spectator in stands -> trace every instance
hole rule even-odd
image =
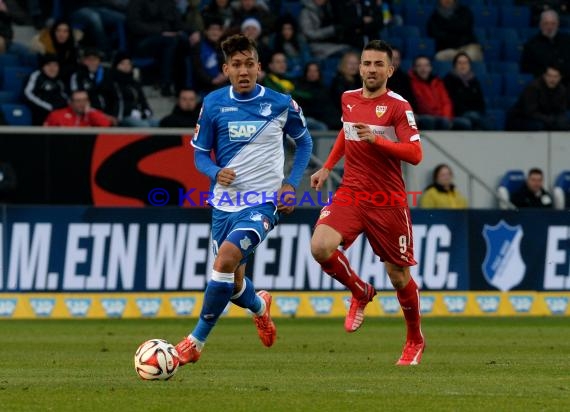
[[[462,118],[465,123],[465,128],[473,130],[489,130],[490,128],[485,117],[485,103],[480,83],[471,69],[471,60],[467,53],[459,52],[453,60],[453,69],[444,78],[444,83],[453,105],[454,115]]]
[[[360,57],[358,53],[350,51],[345,53],[339,62],[337,74],[332,79],[330,88],[333,101],[339,110],[341,110],[341,97],[344,92],[348,90],[358,89],[362,87],[362,82],[359,71]]]
[[[226,83],[227,79],[222,70],[222,66],[224,59],[220,45],[223,32],[222,20],[212,19],[205,22],[205,29],[200,41],[192,47],[191,52],[193,67],[194,87],[201,93],[207,93],[220,87]]]
[[[31,111],[33,125],[42,125],[50,112],[56,109],[66,107],[68,100],[65,90],[65,86],[59,75],[60,69],[57,56],[53,54],[46,54],[40,58],[40,68],[31,73],[24,88],[24,95],[27,103]]]
[[[410,79],[409,75],[401,67],[401,53],[399,49],[393,47],[392,64],[394,67],[394,71],[392,75],[388,80],[387,85],[388,89],[392,90],[400,95],[409,102],[413,109],[416,110],[417,104],[411,88]]]
[[[60,20],[55,22],[52,26],[41,31],[32,41],[32,48],[42,54],[56,54],[59,65],[59,76],[67,84],[72,73],[77,70],[78,61],[78,49],[75,35],[72,30],[70,23],[64,20]]]
[[[555,10],[547,10],[541,14],[539,26],[540,32],[525,43],[521,57],[520,67],[522,72],[530,73],[537,77],[543,73],[548,65],[555,65],[559,67],[564,78],[564,84],[570,88],[570,35],[559,32],[559,17]]]
[[[537,168],[530,169],[525,183],[518,192],[513,193],[511,197],[511,201],[517,208],[553,208],[553,203],[552,196],[543,188],[544,180],[542,169]]]
[[[235,31],[236,29],[240,28],[244,21],[253,18],[259,22],[262,30],[261,38],[266,39],[268,35],[274,31],[275,25],[275,19],[273,15],[269,10],[265,4],[256,0],[239,0],[232,4],[234,9],[233,14],[233,20],[231,25]]]
[[[297,30],[297,26],[294,18],[290,15],[285,15],[278,19],[275,32],[270,38],[269,48],[273,51],[284,53],[287,59],[288,73],[288,77],[300,77],[303,73],[305,66],[311,59],[311,55],[309,47],[304,37]]]
[[[182,89],[179,93],[177,104],[174,107],[172,113],[162,119],[159,125],[161,127],[188,128],[192,128],[196,126],[198,117],[201,109],[201,98],[194,90],[188,89]]]
[[[183,17],[183,21],[190,27],[199,32],[204,30],[204,21],[200,11],[201,9],[202,0],[176,0]]]
[[[101,64],[102,54],[98,49],[88,48],[83,51],[80,65],[77,71],[71,75],[69,91],[82,90],[88,92],[91,107],[101,110],[105,112],[109,110],[109,101],[112,90],[112,82],[110,70]]]
[[[342,53],[348,50],[350,46],[344,42],[344,28],[339,24],[337,24],[333,9],[329,0],[302,0],[303,8],[300,13],[299,18],[299,26],[303,35],[307,38],[313,56],[318,59],[323,59],[333,55]]]
[[[411,87],[417,103],[416,113],[416,118],[419,130],[448,130],[452,128],[453,110],[453,105],[442,80],[437,76],[432,74],[432,68],[430,59],[426,56],[419,56],[414,59],[413,66],[410,72]]]
[[[265,77],[263,81],[263,85],[268,87],[281,93],[294,95],[295,91],[295,79],[287,77],[287,60],[285,55],[279,51],[272,54],[268,65],[268,69]]]
[[[360,50],[371,40],[378,38],[379,33],[383,26],[383,17],[382,6],[383,2],[380,0],[345,0],[343,1],[334,1],[330,3],[333,5],[334,14],[344,36],[345,41],[353,48]]]
[[[547,67],[542,76],[532,81],[523,91],[518,100],[508,114],[507,123],[507,130],[525,130],[529,131],[552,130],[570,130],[570,122],[566,111],[567,103],[567,90],[561,83],[561,73],[558,67],[552,65]]]
[[[328,88],[323,84],[319,65],[315,62],[309,62],[305,67],[304,74],[297,82],[296,89],[303,91],[302,95],[297,97],[297,102],[303,109],[303,113],[308,120],[307,125],[314,130],[323,130],[330,129],[337,130],[341,128],[342,124],[340,120],[341,114],[331,98]]]
[[[0,54],[9,53],[20,56],[23,61],[31,63],[33,57],[30,51],[27,47],[21,44],[14,42],[14,36],[13,25],[14,21],[12,13],[8,6],[4,1],[0,1]]]
[[[114,124],[113,120],[100,110],[90,107],[89,94],[84,90],[76,90],[71,93],[68,107],[54,110],[49,114],[44,123],[44,126],[75,127],[109,127]]]
[[[126,11],[129,0],[74,0],[70,18],[72,23],[81,27],[85,35],[81,44],[86,47],[94,47],[102,51],[104,56],[110,58],[114,49],[112,41],[113,37],[118,38],[118,34],[119,30],[123,30],[126,17]]]
[[[468,207],[468,203],[465,197],[457,190],[453,181],[453,174],[451,168],[446,164],[439,164],[433,171],[432,183],[424,190],[420,200],[420,207],[424,208],[445,209],[463,209]]]
[[[185,63],[183,57],[190,47],[196,44],[200,38],[199,32],[195,32],[194,29],[184,24],[181,14],[176,6],[175,0],[129,0],[126,20],[131,39],[132,51],[135,55],[155,58],[159,63],[159,72],[161,96],[171,96],[174,83],[174,68],[184,66]],[[176,53],[180,48],[186,52]]]
[[[210,0],[209,4],[205,5],[201,12],[203,20],[205,23],[210,20],[221,20],[224,32],[230,29],[233,18],[234,20],[233,8],[231,5],[230,0]]]
[[[261,71],[258,77],[258,82],[263,81],[265,74],[265,69],[269,62],[272,52],[265,42],[261,39],[261,35],[262,31],[260,22],[254,18],[247,18],[242,24],[240,29],[242,34],[256,42],[259,59],[261,66]]]
[[[458,52],[462,51],[468,54],[472,61],[481,61],[483,58],[481,47],[477,42],[474,32],[474,18],[470,9],[466,5],[458,4],[456,0],[438,0],[437,6],[427,22],[427,32],[428,36],[434,38],[436,45],[436,52],[435,59],[442,61],[451,61]]]
[[[158,124],[152,117],[152,112],[140,83],[133,75],[133,65],[132,60],[129,54],[125,52],[118,52],[114,59],[112,68],[113,90],[111,110],[112,115],[118,119],[119,126],[132,127],[153,127]]]

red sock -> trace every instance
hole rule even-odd
[[[362,298],[365,294],[366,283],[353,271],[345,255],[337,249],[328,260],[320,263],[323,270],[329,275],[347,287],[352,293],[355,298]]]
[[[419,342],[423,342],[423,336],[421,330],[419,295],[418,287],[412,277],[404,288],[397,290],[397,296],[405,317],[407,328],[407,341]]]

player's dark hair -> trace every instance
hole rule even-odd
[[[528,175],[529,177],[534,174],[537,174],[543,176],[543,173],[541,169],[539,168],[531,168],[528,173]]]
[[[561,66],[555,63],[550,63],[548,64],[547,64],[544,70],[543,74],[545,74],[549,69],[557,71],[560,74],[562,74],[562,71]]]
[[[391,62],[393,54],[393,50],[391,46],[386,42],[383,40],[373,40],[366,44],[365,46],[363,50],[363,51],[372,50],[378,51],[385,52],[390,60]]]
[[[226,63],[234,54],[238,53],[242,53],[248,51],[252,52],[257,59],[258,57],[257,49],[257,45],[254,40],[247,37],[242,34],[237,34],[229,37],[221,43],[221,47],[223,52]]]

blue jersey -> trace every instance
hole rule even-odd
[[[251,93],[243,95],[234,93],[233,88],[229,86],[213,91],[205,97],[194,136],[191,143],[199,151],[214,152],[216,165],[220,168],[232,168],[237,175],[231,186],[222,186],[215,181],[215,176],[211,175],[213,195],[210,200],[210,204],[220,210],[231,212],[241,210],[252,205],[268,202],[276,203],[276,194],[283,184],[284,172],[284,139],[286,134],[295,139],[310,137],[302,111],[295,101],[289,95],[285,95],[259,85]],[[247,204],[242,200],[247,193]]]

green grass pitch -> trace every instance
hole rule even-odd
[[[0,321],[0,411],[96,411],[111,412],[136,411],[443,411],[570,411],[570,320],[566,318],[425,318],[423,327],[427,340],[427,348],[421,365],[414,367],[394,367],[403,343],[404,327],[402,319],[368,318],[359,332],[350,335],[343,331],[343,319],[277,319],[278,339],[273,348],[267,349],[259,342],[253,322],[248,319],[222,319],[212,334],[199,362],[179,369],[170,381],[143,381],[134,373],[133,356],[138,345],[148,338],[164,338],[175,344],[195,323],[194,319],[140,320],[76,320]]]

